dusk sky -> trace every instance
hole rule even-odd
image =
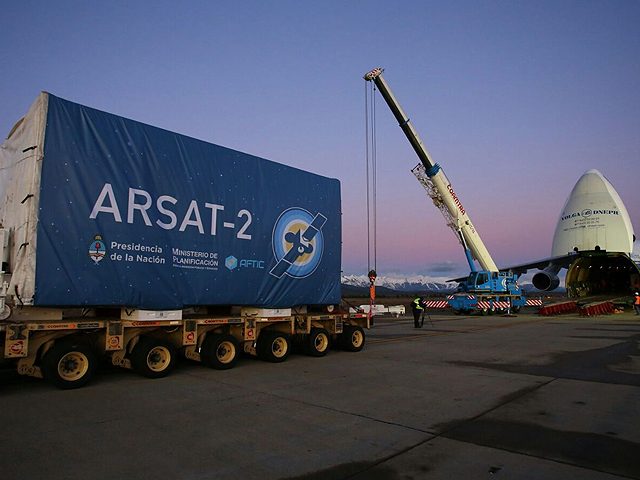
[[[625,203],[637,232],[640,227],[640,1],[334,1],[314,2],[301,0],[272,2],[174,1],[133,2],[115,1],[3,1],[0,10],[0,100],[0,133],[4,138],[41,91],[102,110],[340,180],[342,188],[344,274],[367,274],[364,74],[375,67],[385,67],[384,76],[435,161],[441,165],[499,267],[548,257],[557,218],[575,182],[585,171],[596,167],[614,186]],[[379,94],[377,99],[378,217],[377,269],[380,275],[421,275],[450,278],[468,272],[462,248],[410,171],[419,161]]]

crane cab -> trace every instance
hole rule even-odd
[[[471,273],[462,286],[462,290],[469,292],[480,293],[486,292],[501,293],[520,294],[520,288],[517,283],[517,275],[509,272],[500,272],[476,271]]]

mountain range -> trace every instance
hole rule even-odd
[[[458,285],[458,282],[434,281],[434,277],[429,277],[421,275],[400,277],[388,276],[378,276],[375,283],[377,295],[391,295],[430,294],[446,294],[453,293]],[[343,275],[341,278],[343,296],[358,296],[363,295],[368,296],[369,292],[370,282],[368,276],[364,275]],[[535,289],[531,283],[525,282],[520,285],[525,292],[530,292]]]
[[[457,282],[438,282],[429,277],[420,275],[404,277],[378,276],[375,283],[377,289],[381,287],[389,289],[398,292],[410,292],[423,291],[449,293],[455,290],[457,286]],[[357,287],[364,287],[368,289],[370,285],[369,277],[365,275],[349,275],[341,277],[342,284]]]

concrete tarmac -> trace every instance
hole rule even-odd
[[[280,365],[243,357],[233,370],[217,371],[183,359],[170,377],[153,381],[107,365],[86,388],[61,392],[41,380],[0,371],[0,404],[2,415],[0,478],[41,479],[309,479],[547,479],[640,479],[640,322],[633,312],[585,319],[577,316],[541,317],[529,312],[515,316],[454,316],[439,311],[418,330],[410,318],[377,318],[360,353],[332,350],[323,359],[294,355]]]

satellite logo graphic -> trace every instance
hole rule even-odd
[[[101,236],[100,235],[96,235],[93,242],[90,245],[88,250],[89,256],[96,265],[103,260],[106,255],[106,247]]]
[[[321,230],[328,219],[319,212],[314,216],[305,209],[295,207],[288,209],[281,213],[274,226],[272,238],[273,250],[277,263],[269,273],[279,279],[285,274],[294,278],[303,278],[312,274],[318,266],[322,257],[324,246],[324,238]]]

